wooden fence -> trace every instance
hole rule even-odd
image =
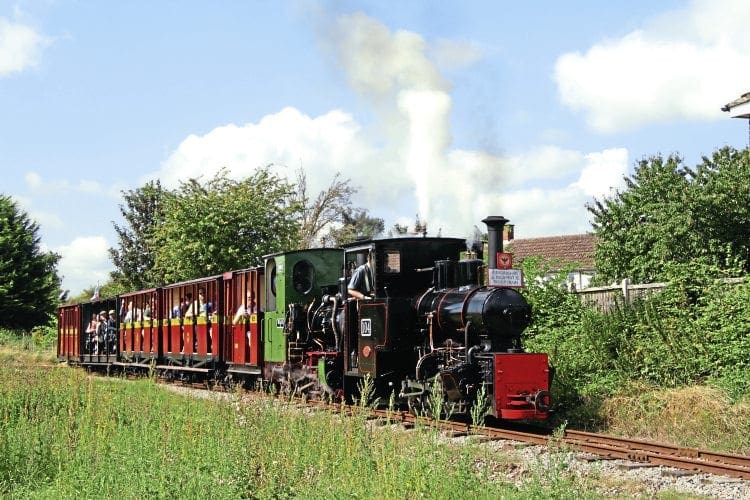
[[[652,294],[663,290],[668,284],[668,282],[655,283],[649,284],[633,284],[626,278],[618,285],[599,287],[592,287],[572,292],[578,295],[582,302],[603,311],[609,311],[617,303],[631,303],[637,299],[644,298]],[[745,278],[727,278],[722,280],[724,283],[741,283]]]

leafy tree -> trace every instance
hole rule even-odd
[[[135,190],[123,192],[124,204],[120,204],[120,211],[127,224],[126,226],[113,225],[119,240],[119,248],[109,248],[110,258],[117,269],[110,274],[115,282],[130,290],[143,289],[156,286],[163,281],[162,277],[157,275],[154,270],[154,265],[156,249],[154,237],[159,226],[164,220],[165,200],[173,194],[162,188],[160,181],[156,179]]]
[[[656,156],[640,161],[632,177],[625,177],[626,189],[609,198],[597,200],[586,208],[593,214],[593,228],[598,240],[595,256],[597,267],[597,281],[604,282],[626,278],[643,283],[658,281],[664,277],[664,265],[669,262],[686,262],[704,251],[704,244],[698,231],[698,225],[692,210],[691,196],[692,192],[687,170],[683,167],[681,158],[673,155],[666,158]]]
[[[165,199],[164,222],[158,226],[156,233],[157,248],[154,263],[156,272],[164,276],[165,282],[173,282],[211,275],[230,270],[258,265],[265,254],[292,248],[299,233],[299,218],[302,207],[295,199],[294,187],[274,174],[267,167],[257,170],[250,178],[240,181],[229,180],[225,169],[203,184],[197,179],[189,179],[171,196]]]
[[[626,177],[626,189],[610,198],[595,202],[587,208],[593,215],[593,229],[599,239],[595,256],[599,281],[619,280],[626,277],[638,282],[662,281],[668,278],[667,266],[675,264],[692,262],[698,259],[724,270],[740,267],[750,271],[750,158],[747,150],[739,151],[726,147],[717,151],[694,168],[685,167],[680,158],[673,155],[664,160],[660,155],[639,162],[632,177]]]
[[[724,147],[713,154],[711,158],[703,157],[702,163],[689,173],[694,181],[693,212],[697,221],[697,227],[710,254],[716,258],[719,265],[725,269],[738,264],[746,271],[750,271],[750,153],[747,149],[739,151],[729,147]]]
[[[342,223],[340,227],[331,228],[329,231],[321,240],[324,246],[338,246],[355,241],[359,237],[372,238],[378,236],[384,231],[385,225],[383,219],[369,216],[367,209],[348,209],[341,213]]]
[[[60,282],[56,269],[59,255],[49,252],[44,252],[40,249],[39,226],[31,221],[26,213],[20,210],[15,202],[8,196],[0,195],[0,278],[0,326],[13,329],[27,329],[48,323],[56,308]]]

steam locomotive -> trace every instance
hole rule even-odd
[[[551,375],[546,353],[524,353],[520,336],[531,320],[531,307],[516,288],[523,283],[519,271],[498,268],[505,217],[491,216],[483,220],[489,231],[487,264],[479,252],[466,252],[466,240],[456,238],[412,237],[362,240],[340,247],[283,252],[264,257],[264,265],[59,308],[57,358],[92,370],[155,371],[163,377],[250,385],[260,383],[284,393],[356,401],[365,378],[371,379],[377,399],[425,412],[430,395],[438,391],[455,413],[468,412],[481,389],[489,398],[489,414],[505,420],[543,420],[549,416]],[[346,289],[353,271],[371,257],[373,296],[362,300],[351,297]],[[93,324],[98,312],[113,311],[115,341],[100,339]]]

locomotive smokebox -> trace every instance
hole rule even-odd
[[[505,224],[510,221],[502,216],[489,216],[481,221],[486,224],[488,229],[488,269],[497,269],[497,253],[503,251],[503,242],[502,244],[503,229]]]

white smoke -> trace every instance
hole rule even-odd
[[[425,40],[416,33],[401,31],[392,32],[380,22],[359,13],[338,17],[328,40],[354,88],[373,101],[382,114],[393,116],[389,109],[396,112],[396,119],[386,121],[389,135],[393,140],[401,141],[402,161],[413,183],[419,219],[429,221],[431,216],[432,174],[443,171],[446,165],[446,153],[450,142],[449,119],[451,99],[447,91],[448,86],[436,66],[427,55],[429,47]]]

